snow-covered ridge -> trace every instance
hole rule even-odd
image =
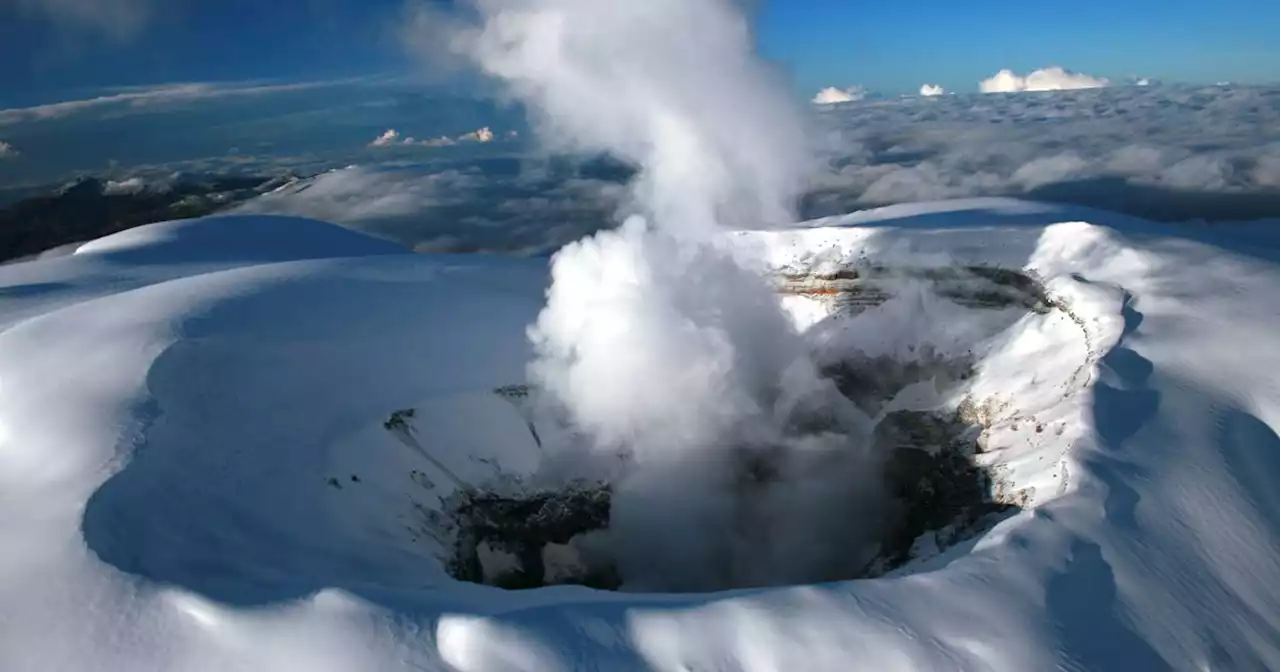
[[[288,174],[271,177],[265,176],[174,173],[163,177],[145,179],[137,176],[117,181],[83,177],[71,181],[48,193],[19,201],[0,210],[0,262],[38,255],[46,256],[51,249],[80,243],[140,225],[168,220],[205,216],[297,182],[298,178]]]
[[[17,542],[0,546],[0,654],[7,669],[317,669],[846,669],[851,659],[875,669],[1266,669],[1280,666],[1280,566],[1269,476],[1278,472],[1280,387],[1270,378],[1280,359],[1266,340],[1280,327],[1273,248],[1204,229],[1169,238],[1171,229],[1094,211],[996,200],[897,207],[814,222],[807,228],[741,234],[734,239],[763,272],[815,276],[867,265],[897,269],[1006,268],[1037,278],[1059,309],[975,311],[935,295],[909,275],[896,276],[891,297],[846,320],[826,321],[827,306],[801,295],[787,301],[793,315],[832,349],[909,358],[922,347],[978,349],[975,373],[962,392],[984,408],[989,426],[980,460],[1001,472],[1025,510],[976,539],[901,569],[895,578],[712,595],[640,596],[566,587],[512,593],[450,580],[420,530],[447,477],[413,443],[464,479],[531,470],[539,455],[521,408],[494,390],[521,381],[530,355],[524,332],[543,304],[545,261],[399,254],[395,247],[314,221],[254,216],[155,224],[84,245],[73,255],[0,268],[0,533]],[[388,413],[413,407],[413,442],[388,429]],[[960,403],[918,393],[913,404]]]

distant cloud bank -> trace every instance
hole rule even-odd
[[[927,83],[920,87],[919,95],[927,97],[940,96],[946,93],[945,89],[939,85],[929,84]]]
[[[979,86],[982,93],[1006,93],[1030,91],[1049,91],[1082,89],[1106,87],[1110,84],[1109,80],[1071,71],[1060,67],[1051,67],[1034,71],[1025,76],[1021,76],[1008,69],[1002,70],[990,78],[982,81]]]
[[[1164,221],[1209,220],[1248,220],[1277,217],[1280,201],[1280,86],[1232,88],[1137,86],[1124,79],[1107,88],[1042,95],[905,97],[888,99],[875,106],[853,105],[817,116],[820,136],[826,139],[820,151],[829,169],[816,176],[803,208],[806,216],[824,216],[895,203],[989,196],[1010,196],[1086,205]]]
[[[199,82],[130,89],[107,95],[20,108],[0,109],[0,126],[62,118],[91,111],[139,110],[161,106],[211,100],[236,96],[252,96],[306,90],[357,82],[356,79],[266,84],[250,82]]]
[[[836,87],[827,87],[818,92],[812,100],[813,104],[826,105],[851,102],[862,100],[866,97],[866,90],[862,87],[856,85],[845,89],[841,89]]]
[[[19,156],[20,152],[7,142],[0,141],[0,159],[15,158]]]
[[[483,127],[474,131],[452,138],[443,136],[424,140],[417,140],[411,136],[402,136],[396,129],[389,129],[369,143],[369,147],[414,146],[443,147],[469,142],[482,143],[493,142],[497,137],[490,127]],[[517,137],[517,131],[510,131],[504,136],[509,139]]]
[[[394,129],[389,129],[376,138],[370,143],[370,147],[382,147],[400,144],[404,144],[404,139],[402,139],[398,131]]]

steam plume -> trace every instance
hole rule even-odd
[[[737,4],[724,0],[472,0],[478,25],[459,34],[453,44],[530,108],[543,140],[561,151],[606,152],[639,166],[621,227],[564,247],[554,258],[547,306],[529,332],[538,356],[530,368],[532,379],[559,401],[599,455],[625,454],[627,467],[616,483],[613,526],[621,568],[631,588],[702,589],[803,580],[855,559],[861,551],[846,542],[857,533],[848,516],[872,491],[847,487],[868,472],[863,443],[850,438],[858,416],[810,364],[803,342],[765,281],[745,265],[726,232],[729,228],[786,225],[810,164],[802,115],[768,68],[753,53],[751,28]],[[824,432],[797,432],[794,427],[800,418],[822,418]],[[822,528],[831,520],[842,521],[838,535]]]

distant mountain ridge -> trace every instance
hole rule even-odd
[[[93,177],[83,177],[63,185],[47,194],[18,201],[0,211],[0,261],[10,261],[36,255],[47,250],[69,244],[99,238],[112,233],[159,221],[205,216],[300,180],[297,176],[288,173],[274,176],[254,175],[183,175],[162,183],[146,183],[138,181],[112,182]]]

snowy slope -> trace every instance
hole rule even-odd
[[[442,467],[464,479],[531,470],[539,457],[519,407],[492,390],[522,381],[529,353],[524,330],[542,308],[546,261],[464,256],[417,256],[316,221],[256,216],[159,224],[95,241],[70,255],[0,268],[0,537],[0,670],[408,670],[710,669],[781,670],[914,669],[1245,670],[1280,669],[1280,504],[1269,481],[1279,473],[1280,353],[1270,342],[1280,330],[1280,274],[1267,239],[1211,229],[1176,229],[1094,211],[996,199],[895,207],[735,238],[769,272],[820,272],[867,260],[894,267],[1000,266],[1034,271],[1060,308],[1041,314],[996,311],[981,320],[904,283],[894,298],[847,321],[828,320],[821,303],[791,297],[787,307],[829,350],[912,357],[924,345],[975,352],[978,375],[947,394],[981,401],[989,420],[982,459],[1002,474],[1007,494],[1028,507],[978,539],[909,565],[884,579],[698,596],[611,594],[571,586],[510,593],[449,580],[430,541],[418,532],[422,508],[451,489]],[[412,431],[387,432],[388,412],[411,408]]]

